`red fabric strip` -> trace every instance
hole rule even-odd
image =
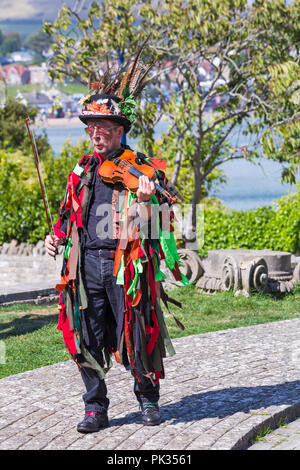
[[[151,301],[152,305],[152,314],[153,328],[150,339],[147,345],[147,352],[149,356],[152,353],[159,334],[160,330],[155,312],[154,306],[155,304],[155,284],[153,276],[152,269],[151,260],[149,260],[148,265],[148,280],[150,288]]]
[[[62,294],[60,294],[59,307],[60,309],[59,314],[59,318],[58,322],[57,329],[62,331],[64,342],[70,354],[77,354],[77,352],[74,338],[74,334],[72,330],[70,330],[69,324],[69,320],[66,314],[66,309],[65,304],[62,304]]]

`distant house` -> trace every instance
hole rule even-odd
[[[51,82],[50,81],[48,76],[48,72],[46,67],[43,63],[42,66],[32,65],[31,64],[28,68],[30,72],[30,83],[33,84],[42,84],[46,85]]]
[[[30,81],[30,73],[28,69],[22,65],[13,64],[11,65],[6,65],[2,67],[7,85],[20,85],[31,82]]]
[[[72,113],[77,111],[76,103],[73,98],[69,95],[66,94],[54,87],[53,87],[45,92],[50,99],[57,105],[59,105],[60,104],[62,109],[64,113],[70,112]]]
[[[39,108],[41,112],[45,112],[48,114],[50,111],[53,105],[53,101],[44,93],[38,92],[34,91],[36,92],[28,93],[23,93],[19,96],[26,100],[27,105]]]
[[[15,51],[10,54],[10,56],[14,62],[30,62],[33,60],[33,56],[30,52],[26,51]]]
[[[1,70],[7,84],[10,85],[21,85],[30,83],[33,84],[39,84],[48,85],[50,82],[48,75],[46,65],[41,66],[33,65],[26,67],[21,64],[11,64],[2,66],[2,68],[0,63]]]

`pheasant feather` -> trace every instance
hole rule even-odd
[[[134,99],[139,95],[146,84],[146,77],[153,66],[154,62],[146,65],[141,63],[141,58],[149,38],[149,36],[140,47],[133,62],[128,68],[128,69],[124,74],[124,67],[122,67],[116,72],[111,69],[108,62],[106,71],[101,78],[97,82],[97,78],[94,74],[90,76],[89,85],[91,92],[87,97],[84,97],[80,102],[86,106],[91,102],[93,95],[104,94],[115,96],[121,99],[119,106],[120,109],[123,114],[128,120],[133,121],[136,116],[136,109],[137,105]]]

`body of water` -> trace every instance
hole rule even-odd
[[[31,21],[33,22],[27,21],[23,22],[21,21],[0,21],[0,29],[4,35],[5,34],[12,32],[18,32],[20,35],[22,42],[25,42],[26,38],[31,35],[34,34],[38,33],[42,26],[43,26],[43,22],[40,20],[36,20],[38,21]]]
[[[220,168],[224,171],[227,179],[227,183],[222,185],[210,195],[218,197],[227,207],[237,210],[247,210],[271,204],[275,200],[288,193],[296,190],[295,186],[280,183],[281,166],[279,163],[265,159],[261,159],[259,165],[255,165],[243,159],[225,162]],[[66,139],[70,140],[72,144],[76,144],[82,139],[86,138],[82,125],[67,128],[64,126],[50,127],[46,129],[49,141],[55,153],[59,153]],[[167,129],[169,123],[163,122],[158,127],[156,131],[157,137]],[[134,149],[136,145],[136,141],[128,136],[127,143]],[[238,146],[236,141],[234,146]]]

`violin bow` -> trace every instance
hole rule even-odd
[[[54,235],[53,226],[53,222],[52,218],[46,190],[43,178],[40,169],[40,162],[37,149],[36,142],[34,135],[30,128],[31,119],[28,116],[25,120],[26,126],[30,140],[34,157],[34,160],[38,176],[39,183],[42,195],[43,202],[47,221],[49,232],[49,234]],[[53,258],[56,259],[56,257]]]

